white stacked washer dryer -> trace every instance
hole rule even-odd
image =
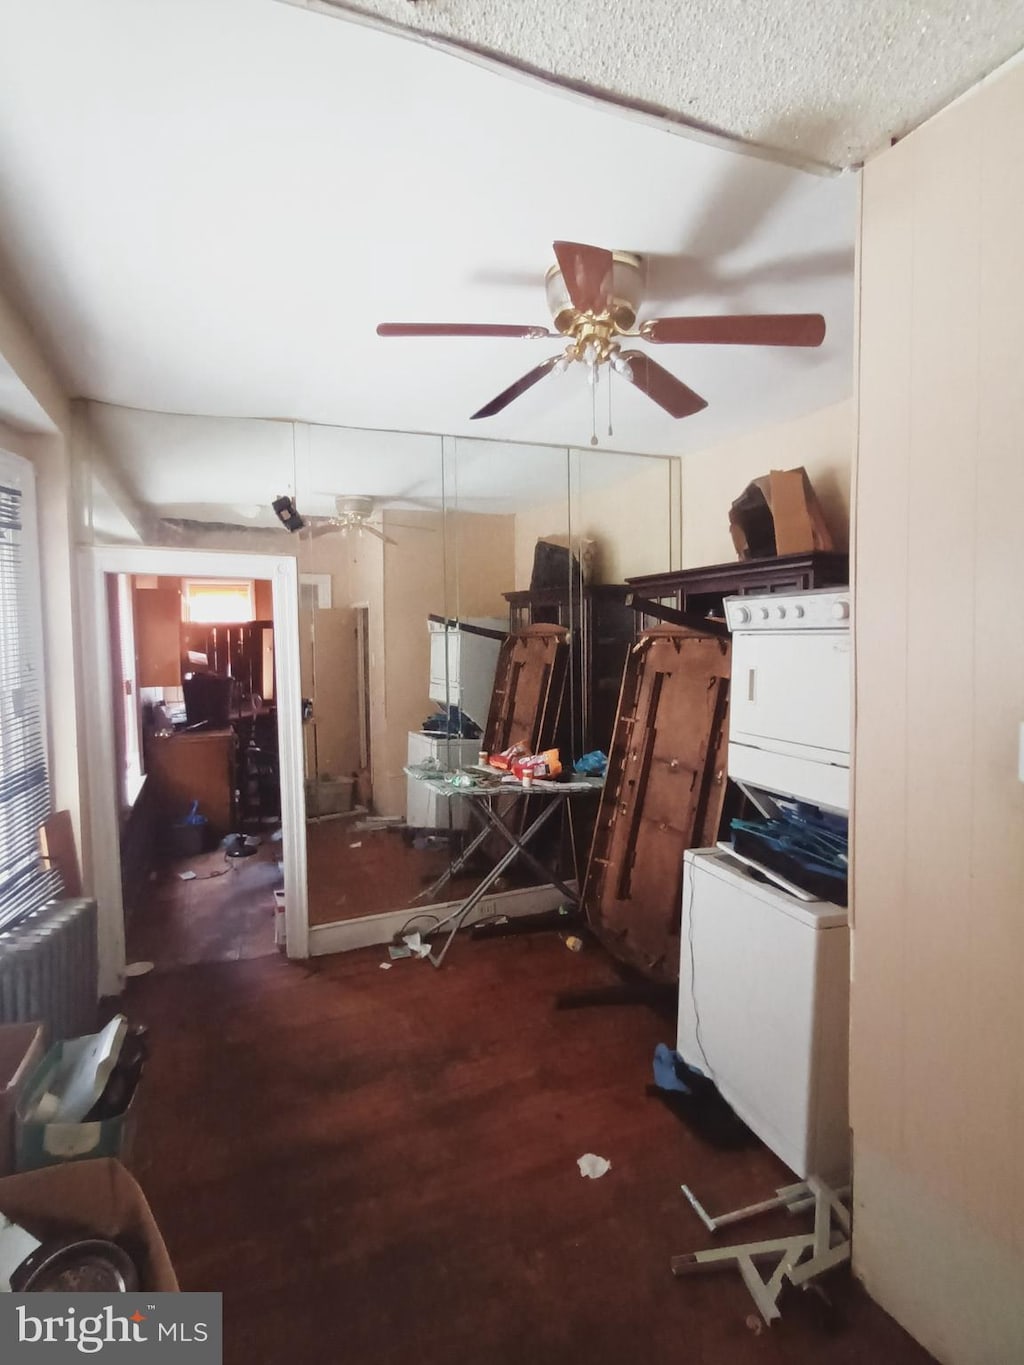
[[[686,1062],[710,1076],[737,1113],[801,1179],[813,1174],[839,1182],[849,1173],[848,1088],[849,937],[846,910],[755,872],[724,843],[717,848],[687,851],[684,866],[677,1049]],[[848,813],[851,713],[851,599],[849,591],[832,589],[795,594],[726,599],[726,613],[733,637],[728,774],[750,792],[796,798],[834,812]]]

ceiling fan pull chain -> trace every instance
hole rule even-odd
[[[607,403],[608,411],[608,424],[607,433],[609,438],[613,438],[612,411],[612,391],[613,385],[611,379],[611,374],[609,371],[608,378],[608,382],[606,386],[608,399]]]
[[[590,442],[591,446],[598,446],[598,439],[596,431],[597,419],[597,396],[596,371],[592,370],[590,375],[592,376],[590,389],[592,402],[592,436]]]

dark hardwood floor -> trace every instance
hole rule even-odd
[[[735,1272],[676,1281],[669,1273],[670,1255],[712,1244],[678,1189],[687,1181],[714,1211],[762,1198],[793,1176],[762,1146],[726,1153],[707,1146],[645,1090],[655,1043],[674,1039],[674,1023],[645,1006],[556,1011],[557,991],[613,983],[611,963],[594,944],[573,954],[551,933],[484,942],[459,938],[442,972],[410,959],[382,972],[380,948],[295,965],[277,956],[197,965],[131,981],[122,1008],[152,1029],[153,1055],[140,1089],[140,1125],[133,1168],[151,1202],[185,1289],[221,1289],[225,1297],[225,1361],[230,1365],[309,1365],[347,1361],[388,1365],[570,1365],[618,1365],[636,1358],[655,1365],[802,1365],[806,1362],[924,1363],[928,1358],[847,1276],[831,1282],[841,1326],[827,1333],[809,1297],[794,1291],[781,1322],[759,1331],[751,1300]],[[601,1180],[581,1179],[575,1160],[586,1151],[610,1158],[612,1170]],[[778,1225],[766,1218],[739,1236],[770,1236]]]
[[[222,848],[158,865],[146,887],[145,900],[135,907],[126,927],[126,946],[129,961],[152,961],[158,972],[206,962],[226,962],[277,954],[274,944],[274,890],[283,885],[283,873],[277,861],[283,857],[282,845],[266,837],[253,857],[229,860]],[[194,873],[193,878],[182,880],[181,873]]]

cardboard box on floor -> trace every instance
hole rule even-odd
[[[24,1087],[15,1112],[15,1137],[14,1168],[21,1172],[57,1163],[117,1156],[124,1163],[130,1163],[136,1128],[135,1089],[122,1112],[101,1120],[68,1122],[38,1120],[34,1115],[35,1106],[65,1065],[67,1056],[81,1056],[98,1035],[88,1035],[78,1039],[64,1040],[53,1045],[35,1068]]]
[[[0,1212],[38,1236],[42,1232],[55,1232],[60,1228],[97,1234],[121,1244],[138,1265],[141,1289],[162,1292],[178,1292],[179,1285],[164,1242],[144,1194],[129,1172],[115,1159],[98,1159],[49,1167],[0,1179]]]
[[[751,482],[731,505],[729,513],[730,534],[740,559],[745,560],[808,552],[834,550],[834,545],[821,508],[803,466],[787,471],[774,471]]]

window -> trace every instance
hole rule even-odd
[[[255,601],[253,581],[201,580],[184,580],[182,594],[183,600],[184,620],[189,623],[202,624],[218,624],[247,623],[255,620]]]
[[[0,926],[8,925],[62,891],[58,872],[44,869],[39,856],[38,831],[51,812],[45,748],[44,695],[41,661],[41,623],[33,471],[28,462],[0,450]]]

